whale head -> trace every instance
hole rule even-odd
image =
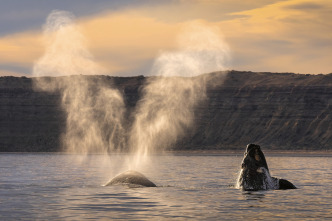
[[[259,145],[253,144],[248,144],[241,164],[241,171],[237,183],[238,188],[248,191],[264,190],[271,189],[278,189],[278,180],[270,176],[269,170],[266,161],[265,157]]]
[[[253,169],[257,170],[259,168],[264,167],[267,171],[268,169],[268,168],[265,157],[259,145],[253,144],[248,144],[246,148],[246,150],[244,154],[244,158],[241,165],[242,168]]]

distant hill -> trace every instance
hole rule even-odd
[[[195,124],[183,139],[171,148],[176,150],[193,149],[215,149],[219,150],[232,149],[243,149],[247,143],[258,143],[266,149],[291,150],[332,150],[332,74],[324,75],[304,75],[288,73],[262,73],[231,71],[226,74],[221,72],[208,74],[207,99],[199,104],[195,110]],[[0,152],[53,151],[59,151],[61,146],[60,138],[65,129],[66,115],[61,107],[61,93],[42,92],[33,90],[32,79],[24,77],[0,77]],[[127,114],[129,119],[141,95],[141,91],[147,78],[142,76],[132,77],[86,76],[91,81],[100,81],[107,85],[118,88],[123,94],[128,110]],[[125,128],[129,129],[131,125],[130,120],[126,122]]]

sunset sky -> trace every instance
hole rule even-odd
[[[309,73],[315,74],[322,73],[332,73],[332,0],[324,0],[201,0],[156,1],[150,0],[123,0],[119,1],[111,0],[59,0],[55,1],[47,0],[0,0],[0,75],[17,75],[24,74],[30,76],[35,61],[44,54],[44,48],[42,37],[42,27],[48,15],[54,10],[63,10],[71,12],[76,16],[76,21],[87,40],[89,50],[97,62],[105,68],[109,74],[118,76],[139,75],[144,75],[150,70],[154,60],[162,51],[172,51],[176,46],[176,38],[187,23],[198,21],[209,27],[218,28],[221,36],[229,47],[231,58],[227,65],[228,69],[254,71]]]

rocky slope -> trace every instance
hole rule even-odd
[[[330,123],[332,119],[332,74],[326,75],[302,75],[287,73],[260,73],[231,71],[227,73],[212,73],[204,76],[207,81],[207,99],[195,108],[195,122],[194,127],[187,131],[187,135],[171,148],[176,149],[242,149],[248,143],[258,143],[266,149],[291,149],[332,150],[332,127]],[[4,152],[21,151],[59,151],[61,146],[60,138],[65,129],[66,115],[61,107],[61,95],[57,92],[43,92],[34,90],[32,78],[0,77],[0,151]],[[141,96],[141,91],[147,79],[143,76],[131,77],[86,76],[93,81],[99,82],[118,88],[123,94],[127,108],[127,120],[125,128],[130,129],[134,109]],[[202,75],[196,79],[201,81]]]

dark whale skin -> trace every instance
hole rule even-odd
[[[136,171],[130,170],[116,176],[108,182],[105,186],[116,185],[125,185],[139,187],[156,187],[156,185],[146,177],[142,174]]]
[[[290,189],[297,189],[295,185],[288,181],[289,180],[275,178],[270,176],[269,170],[266,161],[265,157],[259,145],[253,144],[248,144],[242,161],[241,168],[241,172],[238,180],[237,187],[245,191],[253,191],[275,189],[283,189],[281,190]]]
[[[279,179],[279,189],[285,190],[286,189],[297,189],[297,187],[293,184],[287,180],[283,179]]]

